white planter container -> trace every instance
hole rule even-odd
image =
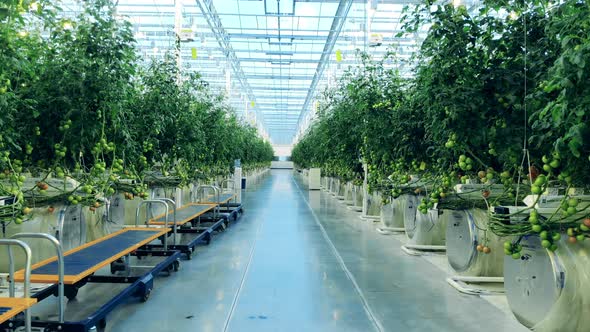
[[[503,272],[504,256],[503,241],[490,231],[484,231],[487,227],[488,219],[488,215],[487,211],[479,209],[471,209],[469,210],[443,210],[443,214],[439,218],[443,220],[446,225],[446,237],[447,257],[449,264],[458,274],[463,276],[486,277],[503,277]],[[485,254],[476,250],[476,246],[480,244],[485,245],[491,249],[490,254]]]
[[[429,210],[428,214],[420,213],[417,208],[421,201],[421,197],[412,195],[404,195],[400,197],[400,204],[404,217],[404,227],[406,231],[406,235],[409,241],[409,244],[422,245],[432,245],[441,246],[445,244],[446,228],[445,222],[439,218],[438,210]]]
[[[367,217],[380,218],[381,209],[382,203],[382,199],[380,193],[376,192],[375,192],[371,194],[367,194],[367,210],[366,215]]]
[[[364,196],[362,188],[362,186],[359,186],[353,185],[353,191],[352,189],[353,195],[353,209],[357,211],[362,211]]]
[[[347,183],[343,181],[339,180],[338,181],[338,185],[336,194],[336,198],[343,200],[345,199],[345,195],[346,187]]]
[[[550,332],[556,331],[581,332],[587,331],[590,324],[590,293],[588,287],[590,279],[590,242],[586,240],[575,244],[568,244],[565,235],[559,244],[559,249],[555,252],[542,248],[538,236],[529,236],[522,239],[522,258],[517,260],[507,256],[504,260],[504,276],[506,293],[509,304],[516,317],[521,323],[535,331]]]
[[[304,179],[307,179],[308,187],[309,190],[318,190],[320,189],[320,185],[321,171],[319,168],[313,168],[304,174]]]
[[[349,182],[345,184],[344,199],[345,204],[349,205],[353,205],[355,203],[354,202],[353,184],[350,182]]]
[[[383,228],[404,228],[403,212],[401,208],[399,199],[394,199],[389,203],[381,206],[380,216],[380,220]]]
[[[340,186],[340,180],[335,178],[332,178],[330,190],[331,195],[333,196],[337,196]]]

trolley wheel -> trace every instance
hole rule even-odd
[[[144,294],[142,295],[141,300],[143,302],[147,302],[149,299],[151,293],[151,289],[147,289],[149,290],[146,290]]]
[[[185,253],[186,255],[187,260],[191,260],[192,258],[192,252],[191,253],[190,251]]]
[[[173,266],[173,270],[174,272],[178,272],[180,268],[180,262],[178,259],[174,261]]]
[[[106,318],[102,318],[104,319],[99,320],[97,326],[96,324],[97,331],[101,332],[106,330],[107,322],[106,323]]]
[[[74,300],[77,296],[78,292],[78,288],[74,287],[65,287],[64,290],[64,294],[67,299],[71,301],[72,300]]]
[[[111,274],[114,274],[119,271],[125,271],[126,268],[125,263],[123,259],[118,259],[110,264],[110,270]]]

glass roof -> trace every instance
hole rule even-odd
[[[346,1],[292,0],[177,0],[118,0],[118,14],[132,22],[140,53],[144,58],[159,57],[173,50],[176,34],[180,32],[182,65],[190,70],[199,72],[213,86],[226,93],[239,116],[256,126],[275,145],[289,145],[306,129],[314,115],[315,96],[331,83],[349,66],[355,64],[355,52],[357,48],[368,52],[378,58],[384,54],[388,46],[395,45],[400,58],[407,58],[416,48],[422,36],[418,34],[413,38],[396,38],[401,12],[405,4],[418,2],[419,0]],[[68,8],[76,12],[75,3]]]

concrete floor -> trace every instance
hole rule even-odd
[[[159,279],[148,303],[126,303],[108,317],[107,330],[115,332],[148,331],[361,331],[527,331],[511,317],[479,297],[460,294],[446,284],[444,272],[423,258],[408,256],[401,252],[399,240],[377,234],[371,224],[358,218],[358,214],[348,210],[328,194],[306,191],[289,170],[275,170],[259,184],[250,186],[243,198],[246,213],[238,223],[213,239],[211,246],[201,248],[191,261],[183,261],[180,272]]]

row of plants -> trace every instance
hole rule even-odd
[[[539,233],[545,247],[555,251],[561,233],[567,233],[571,243],[590,237],[589,205],[580,196],[590,188],[590,118],[586,63],[590,56],[589,7],[585,2],[573,1],[554,2],[537,0],[533,1],[484,1],[478,11],[468,11],[465,6],[439,5],[431,1],[404,9],[404,35],[427,29],[427,35],[415,57],[404,63],[391,54],[378,62],[363,54],[359,54],[359,65],[344,74],[335,88],[325,91],[317,120],[293,149],[293,161],[302,167],[321,167],[324,174],[346,180],[362,178],[363,163],[368,167],[369,191],[378,190],[387,201],[403,194],[419,194],[424,197],[418,209],[423,213],[434,207],[446,209],[487,208],[495,206],[520,206],[516,212],[491,215],[485,228],[501,236],[516,236],[516,241],[506,243],[506,254],[519,258],[519,237]],[[562,194],[561,204],[549,213],[536,208],[540,193]],[[394,68],[412,66],[413,76],[405,80]],[[472,192],[455,192],[456,184],[479,184]],[[522,199],[531,194],[535,201],[524,206]]]
[[[76,18],[66,18],[60,8],[50,1],[9,0],[0,3],[0,135],[0,197],[7,197],[0,209],[0,223],[21,222],[29,219],[32,208],[59,203],[82,204],[94,209],[103,205],[103,199],[118,191],[125,192],[125,198],[146,197],[149,186],[182,186],[198,180],[204,181],[231,174],[235,159],[240,159],[246,169],[268,166],[273,156],[272,146],[257,135],[257,130],[239,121],[224,96],[215,92],[199,75],[177,67],[172,56],[152,60],[147,64],[139,59],[130,23],[115,16],[115,4],[109,0],[84,1],[84,9]]]

